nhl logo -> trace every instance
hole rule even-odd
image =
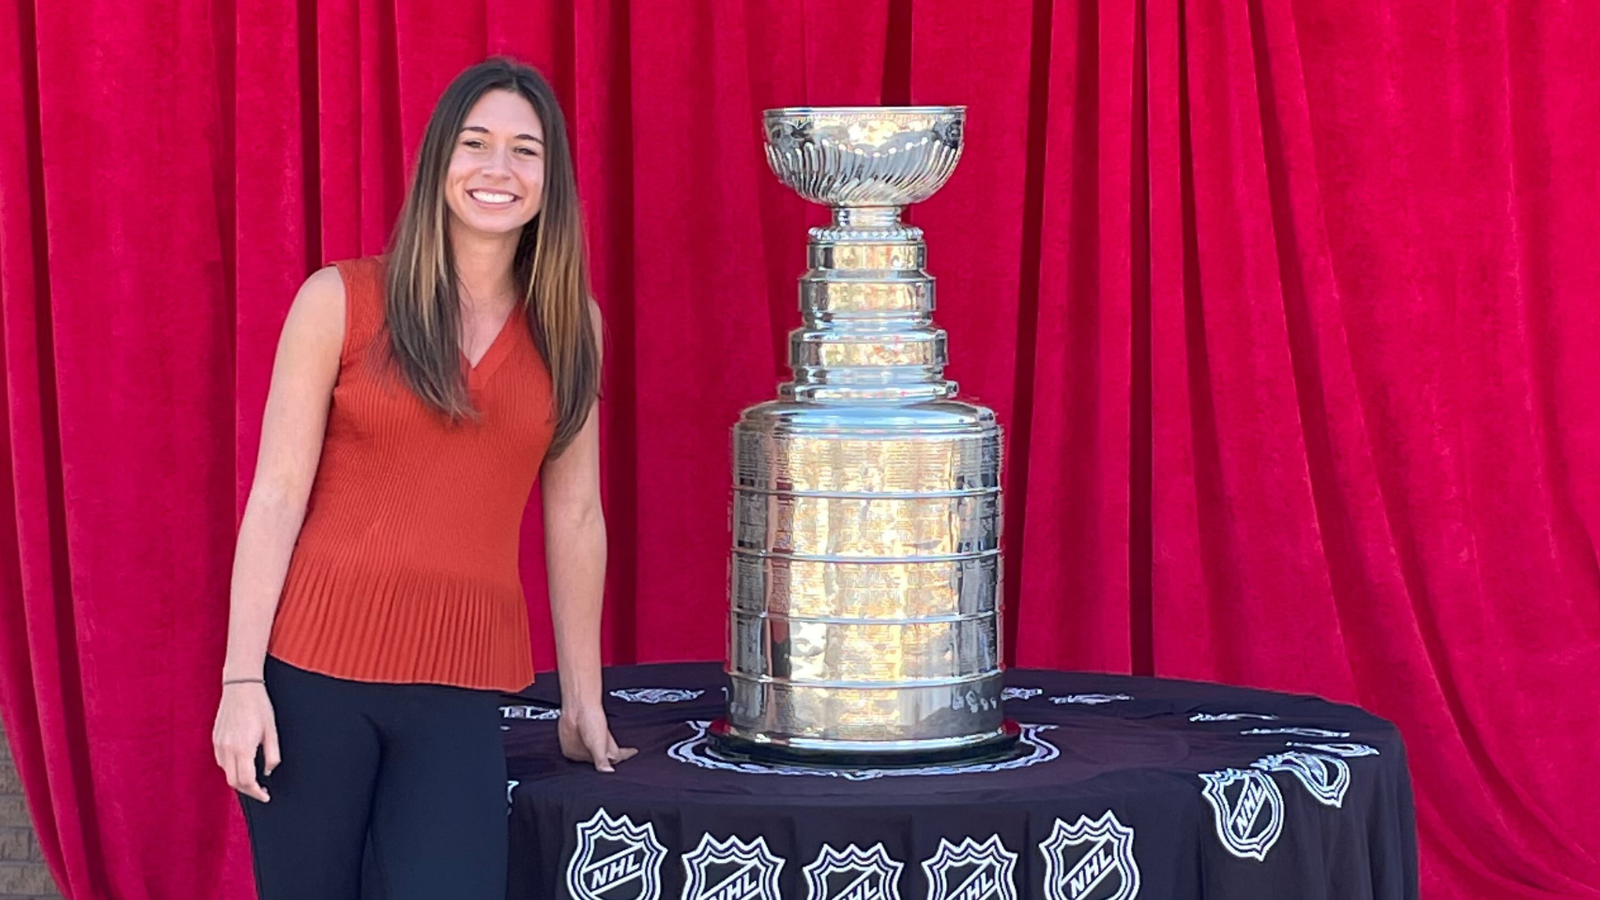
[[[1381,755],[1377,749],[1365,744],[1357,743],[1318,743],[1288,742],[1286,746],[1302,748],[1346,758],[1352,758]]]
[[[668,688],[638,688],[634,689],[618,689],[610,691],[610,695],[628,702],[652,704],[685,702],[699,697],[705,691]]]
[[[1051,697],[1050,702],[1058,704],[1098,705],[1121,701],[1129,701],[1133,699],[1130,695],[1124,694],[1086,693]]]
[[[842,851],[835,851],[831,845],[825,844],[816,860],[804,867],[808,888],[808,900],[900,900],[898,880],[904,864],[890,858],[883,844],[879,843],[867,852],[852,844]]]
[[[957,846],[942,838],[936,855],[922,863],[928,885],[927,900],[1017,900],[1014,877],[1018,855],[1004,847],[999,835],[995,834],[981,844],[967,837]]]
[[[696,849],[682,858],[686,878],[681,900],[780,900],[778,876],[785,862],[770,852],[763,837],[759,836],[747,843],[734,836],[720,842],[705,833]]]
[[[1343,800],[1351,781],[1351,772],[1349,764],[1340,758],[1301,752],[1288,752],[1267,756],[1250,765],[1255,768],[1270,772],[1287,772],[1293,774],[1316,800],[1325,805],[1341,809]]]
[[[560,719],[559,709],[530,705],[512,705],[500,707],[504,719],[519,719],[545,721],[552,721]]]
[[[1134,853],[1134,831],[1120,822],[1110,809],[1095,820],[1082,816],[1070,828],[1060,818],[1055,821],[1050,835],[1038,846],[1045,862],[1044,889],[1047,900],[1133,900],[1139,892],[1140,876]]]
[[[1275,782],[1268,774],[1255,770],[1226,769],[1216,772],[1199,774],[1205,784],[1203,795],[1212,807],[1218,837],[1225,848],[1235,856],[1264,861],[1268,852],[1280,836],[1283,824],[1283,798]]]
[[[1317,738],[1350,738],[1350,732],[1334,731],[1325,729],[1298,727],[1285,727],[1283,728],[1255,728],[1242,731],[1242,735],[1292,735]]]
[[[569,862],[566,877],[568,891],[574,900],[660,900],[660,866],[666,854],[665,847],[657,840],[651,822],[636,826],[627,814],[614,818],[602,807],[591,818],[577,826],[578,846]]]

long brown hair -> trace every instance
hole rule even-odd
[[[574,166],[563,113],[551,87],[534,69],[508,59],[492,58],[466,69],[451,82],[437,102],[423,137],[411,185],[391,239],[386,274],[386,322],[391,355],[405,381],[424,402],[457,420],[475,417],[460,358],[460,310],[454,259],[447,231],[449,219],[444,187],[453,149],[468,112],[485,92],[498,89],[518,93],[532,105],[544,130],[544,183],[541,210],[523,229],[515,256],[513,277],[522,294],[519,304],[528,311],[531,331],[552,377],[557,424],[548,454],[552,459],[562,453],[582,426],[599,389],[598,340],[589,311],[590,292]]]

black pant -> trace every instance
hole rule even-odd
[[[264,673],[278,728],[282,762],[270,777],[261,779],[271,799],[267,804],[241,795],[252,844],[259,900],[358,900],[377,897],[393,900],[505,900],[507,858],[507,781],[497,693],[433,685],[373,684],[341,680],[301,670],[269,656]]]

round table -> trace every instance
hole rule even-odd
[[[1017,755],[1002,762],[874,769],[826,769],[727,761],[711,753],[705,729],[723,709],[725,680],[717,663],[622,666],[605,671],[606,707],[617,740],[641,752],[609,775],[562,758],[555,735],[559,686],[552,673],[502,707],[510,776],[511,897],[592,900],[1110,900],[1208,898],[1416,898],[1418,881],[1413,801],[1402,741],[1394,725],[1357,708],[1317,698],[1174,680],[1022,669],[1007,672],[1006,711],[1023,729]]]

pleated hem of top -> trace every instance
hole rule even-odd
[[[297,558],[291,566],[267,651],[287,664],[330,676],[366,682],[439,684],[476,689],[517,692],[534,682],[534,674],[525,601],[521,589],[466,581],[443,574],[409,572],[403,569],[363,570],[348,563]]]

